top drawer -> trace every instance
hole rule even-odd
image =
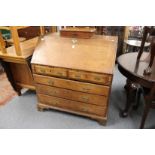
[[[91,83],[107,85],[107,86],[111,85],[112,77],[112,75],[107,74],[95,73],[83,71],[68,69],[56,67],[51,67],[39,65],[33,65],[33,72],[36,74],[46,75],[60,77],[62,78],[66,78],[74,80],[87,82]]]
[[[33,72],[39,74],[45,75],[49,75],[59,77],[67,77],[67,69],[59,68],[44,66],[38,65],[34,65],[33,68]]]
[[[71,70],[69,70],[68,73],[69,78],[72,79],[84,81],[89,82],[100,84],[109,85],[111,84],[112,76],[107,74],[103,74],[93,73],[81,71]]]

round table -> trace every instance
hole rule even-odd
[[[125,88],[127,97],[126,104],[124,110],[121,110],[120,114],[123,118],[124,117],[128,116],[128,114],[131,108],[133,100],[135,97],[135,91],[137,90],[137,86],[139,86],[151,89],[154,87],[155,87],[155,60],[153,63],[152,68],[151,66],[152,72],[150,75],[145,75],[143,74],[145,69],[147,68],[149,64],[150,56],[148,52],[143,52],[143,53],[140,60],[138,62],[137,59],[138,52],[132,52],[130,53],[126,53],[118,57],[117,61],[118,63],[118,68],[121,73],[127,78],[127,82],[124,88]]]
[[[130,47],[134,48],[131,50],[135,51],[138,50],[141,46],[141,41],[137,40],[125,40],[124,42],[127,46],[126,51],[128,52]],[[150,43],[149,42],[145,42],[144,48],[145,47],[149,47],[150,45]]]

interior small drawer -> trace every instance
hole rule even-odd
[[[33,67],[33,71],[38,74],[47,75],[55,76],[60,77],[67,77],[67,69],[60,68],[54,67],[42,66],[40,65],[36,65]]]
[[[68,77],[71,79],[79,80],[84,81],[95,83],[107,85],[110,85],[111,84],[112,76],[110,75],[104,74],[100,74],[87,72],[81,71],[69,70],[68,73]]]

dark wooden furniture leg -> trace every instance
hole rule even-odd
[[[151,47],[151,49],[150,53],[151,51],[151,56],[150,60],[149,67],[152,67],[155,55],[155,37],[152,38]]]
[[[136,105],[133,106],[133,109],[136,110],[138,109],[140,102],[140,98],[142,93],[142,89],[140,88],[138,88],[137,92],[136,96],[137,94],[136,99]]]
[[[142,118],[140,126],[140,129],[143,129],[144,127],[145,122],[150,108],[150,107],[149,103],[150,105],[149,101],[148,101],[145,106],[145,107]]]
[[[155,37],[152,37],[151,45],[150,54],[150,61],[148,66],[144,71],[144,75],[148,75],[151,74],[152,70],[152,66],[154,61],[155,53]]]
[[[127,117],[129,112],[130,111],[133,100],[135,97],[136,91],[137,89],[132,82],[132,80],[131,82],[128,78],[127,81],[127,82],[124,88],[125,88],[126,92],[126,98],[127,96],[126,100],[126,104],[124,110],[121,110],[120,112],[120,116],[123,117]]]
[[[140,50],[137,57],[137,60],[139,60],[143,52],[144,47],[146,39],[147,39],[147,34],[148,34],[150,29],[148,27],[144,27],[143,37],[142,40]]]
[[[140,127],[140,129],[143,129],[145,124],[146,119],[148,115],[148,113],[150,109],[151,108],[155,108],[155,107],[152,103],[154,97],[155,91],[155,86],[154,84],[152,88],[149,93],[150,94],[148,94],[144,96],[145,102],[145,107],[141,122]]]

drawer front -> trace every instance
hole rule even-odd
[[[55,76],[60,77],[67,77],[67,69],[59,68],[44,66],[36,65],[33,67],[33,71],[38,74],[47,75]]]
[[[101,106],[105,106],[107,105],[107,101],[109,99],[105,96],[102,96],[98,95],[90,94],[74,91],[66,89],[59,88],[55,87],[53,87],[42,85],[37,84],[36,87],[37,93],[42,94],[43,94],[59,97],[72,100],[77,101],[93,104]]]
[[[104,86],[93,84],[88,83],[80,82],[69,80],[57,78],[44,76],[39,75],[35,75],[34,73],[34,79],[36,83],[44,84],[45,85],[53,86],[57,87],[64,88],[68,89],[82,92],[95,94],[100,95],[108,96],[109,92],[109,90],[110,90],[108,86]]]
[[[80,71],[69,70],[68,73],[69,78],[72,79],[78,80],[91,82],[94,83],[102,84],[106,85],[110,85],[111,83],[112,77],[111,75],[101,74],[92,73]]]
[[[86,104],[81,102],[73,101],[69,100],[56,97],[52,96],[45,95],[41,94],[38,94],[38,96],[39,102],[56,107],[60,107],[61,108],[75,111],[84,112],[89,114],[93,114],[101,116],[105,116],[106,111],[105,107],[98,106],[89,104]]]

